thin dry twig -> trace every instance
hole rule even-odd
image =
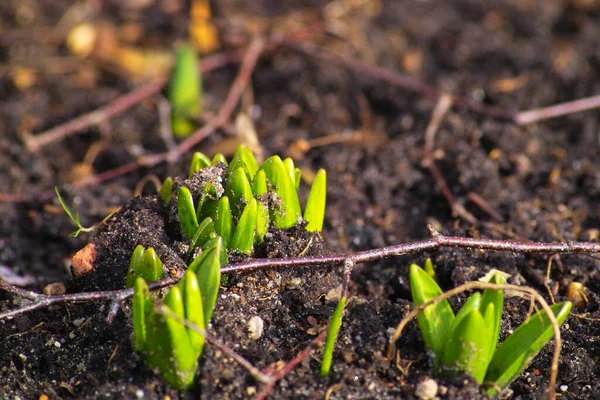
[[[533,288],[507,284],[497,284],[481,282],[469,282],[447,291],[424,303],[416,307],[401,320],[389,341],[386,357],[392,359],[395,348],[395,343],[399,338],[405,326],[422,311],[429,306],[437,303],[448,298],[470,290],[483,290],[487,289],[519,292],[526,293],[538,302],[546,314],[553,329],[553,333],[555,338],[555,346],[553,354],[549,380],[547,391],[548,397],[554,398],[554,389],[556,385],[558,370],[558,365],[562,343],[560,331],[560,327],[552,310],[548,304],[540,294]]]
[[[593,96],[576,100],[558,104],[547,107],[518,112],[515,117],[515,122],[520,125],[523,125],[548,119],[593,109],[600,107],[600,95]]]

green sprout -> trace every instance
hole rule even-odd
[[[177,137],[184,138],[190,135],[194,129],[193,119],[199,116],[202,111],[202,81],[197,57],[194,48],[189,45],[181,45],[177,51],[175,65],[168,91],[168,98],[171,106],[173,134]]]
[[[321,376],[326,376],[329,374],[332,362],[334,348],[342,322],[343,312],[347,301],[347,297],[342,297],[336,306],[329,327],[326,339],[321,367]]]
[[[164,377],[170,384],[179,389],[185,389],[192,386],[197,367],[197,362],[202,353],[204,345],[204,336],[195,330],[187,327],[182,323],[157,311],[145,280],[142,276],[135,276],[133,303],[134,346],[144,357],[148,364],[159,369]],[[168,292],[164,299],[162,306],[182,320],[187,320],[201,330],[207,329],[215,306],[220,283],[221,253],[222,241],[217,240],[213,246],[207,249],[190,264],[181,281]]]
[[[80,220],[79,212],[77,210],[74,214],[66,204],[59,191],[57,186],[55,186],[55,191],[58,199],[63,209],[72,222],[78,229],[68,234],[71,237],[76,237],[82,232],[89,232],[93,231],[96,227],[96,225],[87,228],[82,226]],[[103,220],[104,221],[111,217],[114,213],[110,213],[110,214],[106,216]]]
[[[444,373],[464,372],[472,376],[478,384],[486,383],[491,387],[488,391],[488,395],[494,395],[499,390],[506,388],[530,363],[552,337],[553,333],[548,316],[541,311],[534,314],[518,328],[497,348],[503,304],[503,291],[487,289],[481,293],[477,292],[471,295],[456,315],[446,299],[426,307],[416,318],[426,347],[434,352],[438,371]],[[428,272],[413,263],[410,268],[410,286],[415,306],[425,303],[442,294],[442,290]],[[551,308],[559,325],[563,323],[570,312],[572,306],[570,302],[556,303]],[[505,278],[497,271],[490,279],[490,283],[505,284]]]
[[[139,244],[135,249],[132,256],[127,276],[126,277],[126,287],[129,288],[134,287],[136,281],[139,276],[146,281],[151,282],[159,280],[163,277],[163,266],[162,262],[152,247],[145,249]]]
[[[200,153],[194,153],[190,170],[190,177],[205,171],[213,174],[225,165],[226,169],[222,175],[205,183],[199,194],[184,186],[179,186],[177,200],[177,213],[184,238],[191,244],[188,253],[190,259],[196,249],[216,235],[221,237],[227,250],[251,256],[254,252],[256,246],[262,242],[271,227],[282,229],[292,228],[306,220],[306,230],[312,232],[322,231],[326,201],[326,174],[324,170],[319,170],[311,187],[303,217],[297,189],[301,179],[301,173],[290,158],[282,161],[280,157],[274,156],[259,165],[251,151],[242,144],[229,164],[221,154],[217,154],[212,160]],[[169,202],[173,194],[172,181],[165,180],[161,193],[162,199]]]

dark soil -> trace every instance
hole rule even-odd
[[[429,172],[422,167],[424,132],[436,101],[284,47],[266,54],[256,68],[243,108],[253,103],[252,113],[265,154],[293,155],[301,168],[328,170],[328,206],[323,236],[328,252],[349,252],[426,238],[428,222],[446,234],[488,238],[545,241],[598,240],[600,224],[600,124],[597,109],[526,126],[455,108],[447,115],[435,139],[435,160],[453,193],[478,220],[474,225],[455,217]],[[155,247],[168,268],[182,268],[168,212],[146,184],[141,198],[133,196],[137,183],[146,176],[186,176],[190,153],[173,165],[162,164],[77,190],[70,186],[79,179],[123,165],[141,155],[165,151],[157,95],[107,122],[31,153],[21,139],[30,132],[38,133],[104,105],[139,85],[141,78],[118,63],[92,57],[82,61],[70,55],[65,36],[81,20],[104,26],[127,46],[147,50],[169,49],[186,34],[190,10],[179,2],[91,2],[81,18],[71,2],[3,2],[0,7],[0,193],[21,194],[25,202],[0,197],[0,273],[3,279],[39,292],[50,282],[63,281],[70,292],[122,287],[130,254],[137,243]],[[401,73],[458,96],[515,111],[545,106],[600,93],[600,3],[593,0],[553,1],[408,1],[336,2],[215,2],[213,9],[224,51],[245,44],[253,31],[287,32],[321,22],[329,31],[311,41],[336,53]],[[196,387],[183,394],[172,389],[148,367],[132,348],[129,304],[107,325],[108,303],[57,306],[0,322],[0,397],[28,399],[46,395],[52,398],[251,398],[261,388],[247,372],[220,352],[208,346],[201,360]],[[549,256],[444,249],[357,266],[352,275],[351,297],[328,378],[320,378],[320,348],[275,386],[270,398],[317,398],[362,399],[415,398],[415,386],[433,373],[432,362],[424,347],[415,323],[408,325],[399,342],[404,372],[382,357],[391,331],[410,308],[407,266],[431,256],[443,289],[482,277],[492,267],[511,273],[510,283],[532,286],[550,300],[544,284]],[[232,275],[220,292],[210,332],[261,369],[274,368],[296,356],[327,325],[336,303],[333,289],[339,289],[341,278],[338,268],[326,267]],[[600,398],[600,279],[596,257],[563,255],[552,263],[549,285],[557,301],[564,299],[569,282],[582,282],[586,288],[588,304],[565,322],[557,392],[565,399]],[[549,345],[510,388],[508,398],[538,399],[547,385],[553,346]],[[122,210],[100,225],[95,236],[67,237],[73,228],[55,199],[42,196],[59,185],[69,204],[75,203],[85,226],[93,225],[122,205]],[[216,114],[238,70],[234,64],[205,75],[205,110]],[[484,392],[467,377],[438,380],[440,398],[484,398]],[[98,248],[96,272],[74,280],[70,274],[71,256],[91,240]],[[262,253],[278,257],[305,248],[295,240],[300,233],[276,232]],[[529,302],[513,298],[507,300],[501,331],[502,339],[526,317]],[[228,129],[211,136],[197,148],[208,154],[229,149]],[[246,322],[259,315],[266,327],[258,341],[249,338]],[[481,196],[499,215],[499,220],[467,198],[471,192]],[[0,292],[0,310],[17,307],[23,300]],[[329,136],[327,144],[300,151],[302,142]],[[464,296],[450,302],[459,307]]]

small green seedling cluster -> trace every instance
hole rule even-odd
[[[173,134],[177,137],[183,138],[189,136],[194,130],[193,120],[201,115],[202,109],[202,80],[199,65],[195,51],[191,45],[184,44],[179,47],[176,53],[176,58],[174,70],[170,82],[168,92],[168,97],[171,108],[172,128]]]
[[[183,234],[189,243],[189,255],[193,255],[195,250],[215,237],[220,235],[227,250],[249,255],[253,254],[256,245],[263,241],[270,227],[285,229],[294,227],[303,220],[307,222],[306,230],[315,232],[322,230],[326,200],[326,174],[324,170],[319,170],[313,182],[306,205],[303,218],[298,193],[301,174],[291,158],[283,160],[278,156],[269,157],[260,167],[252,153],[246,146],[240,145],[237,150],[232,161],[228,164],[223,154],[217,154],[212,160],[201,153],[194,153],[189,177],[224,163],[227,167],[219,182],[211,181],[205,183],[201,193],[193,194],[185,185],[179,188],[177,199],[178,215]],[[167,177],[159,193],[165,202],[169,203],[173,194],[173,180]]]
[[[133,303],[134,343],[135,348],[142,353],[148,364],[159,369],[166,380],[176,388],[185,389],[192,385],[197,367],[197,362],[202,353],[204,344],[204,336],[200,333],[208,327],[215,305],[220,283],[221,253],[222,241],[217,241],[214,245],[208,248],[190,264],[181,281],[169,291],[165,297],[162,305],[182,320],[186,320],[195,325],[201,332],[186,326],[181,322],[156,311],[154,301],[144,277],[154,274],[158,264],[144,263],[144,258],[151,249],[141,256],[135,253],[132,262],[135,257],[141,258],[137,272],[133,272],[127,279],[135,279]]]
[[[137,279],[139,277],[143,278],[146,282],[151,282],[159,280],[163,277],[163,266],[162,262],[152,247],[145,249],[142,245],[138,245],[135,249],[131,259],[129,269],[126,278],[126,287],[130,288],[134,286]]]
[[[553,335],[552,327],[546,314],[542,312],[537,312],[518,328],[497,348],[503,305],[503,292],[499,290],[486,290],[481,293],[477,292],[471,295],[456,315],[446,299],[427,307],[417,316],[418,324],[426,347],[434,352],[439,373],[464,372],[472,376],[480,384],[485,383],[491,385],[488,395],[495,395],[498,389],[504,389],[525,369]],[[410,268],[410,287],[415,306],[425,303],[443,293],[431,275],[432,268],[427,272],[413,263]],[[551,308],[559,324],[563,323],[570,312],[572,306],[570,302],[554,304]],[[503,284],[506,280],[497,272],[491,277],[490,283]]]

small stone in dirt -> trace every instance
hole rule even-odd
[[[427,379],[417,384],[415,391],[415,395],[419,398],[425,400],[434,399],[438,391],[438,385],[436,381],[432,379]]]
[[[64,284],[59,282],[54,282],[56,283],[51,283],[47,285],[43,288],[43,293],[50,296],[55,295],[62,295],[66,293],[66,289]]]
[[[94,269],[94,265],[93,265],[97,255],[94,243],[89,243],[85,247],[77,252],[73,257],[72,262],[71,271],[74,277],[82,276],[88,273]]]
[[[260,338],[262,335],[263,330],[264,326],[264,322],[261,317],[257,316],[252,316],[254,317],[251,317],[247,324],[247,327],[249,332],[249,336],[252,340],[256,340]]]
[[[568,389],[568,385],[560,385],[560,387],[559,387],[562,392],[566,392]]]

